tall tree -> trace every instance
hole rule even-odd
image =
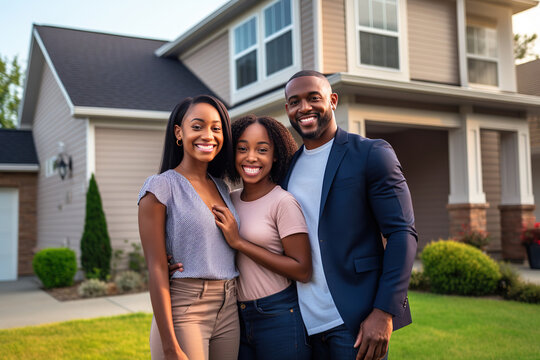
[[[22,79],[22,72],[21,67],[16,56],[15,56],[11,62],[6,58],[0,57],[0,128],[14,128],[17,121],[18,110],[21,98],[20,98]]]
[[[537,59],[539,58],[539,55],[534,53],[534,44],[537,38],[537,34],[528,35],[526,34],[514,34],[514,56],[515,60],[521,60],[529,57]]]

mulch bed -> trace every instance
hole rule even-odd
[[[54,298],[59,301],[67,301],[85,299],[89,299],[80,296],[78,292],[78,288],[81,282],[74,282],[74,285],[67,287],[47,289],[42,289]],[[143,292],[148,291],[146,285],[142,288],[138,290],[134,290],[127,292],[121,292],[117,289],[115,284],[111,282],[112,283],[108,283],[107,294],[103,296],[109,296],[131,294]]]

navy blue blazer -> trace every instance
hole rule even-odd
[[[325,170],[321,198],[318,234],[324,272],[334,302],[347,328],[356,335],[362,322],[375,307],[393,315],[393,325],[394,331],[412,322],[407,296],[408,285],[417,247],[417,235],[414,225],[414,217],[410,193],[399,162],[391,146],[382,139],[371,140],[338,128]],[[282,185],[286,190],[294,164],[303,150],[303,145],[294,155],[291,165]],[[386,249],[383,244],[381,233],[387,240]]]

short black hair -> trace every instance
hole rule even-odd
[[[274,146],[274,156],[276,160],[273,164],[270,173],[270,180],[276,184],[282,181],[286,174],[291,160],[298,147],[291,134],[284,125],[272,117],[266,116],[258,117],[252,114],[249,114],[233,122],[232,127],[233,146],[235,150],[239,139],[247,127],[255,123],[261,124],[266,130]],[[237,182],[241,179],[235,167],[231,167],[233,171],[229,173],[229,177],[232,182]]]
[[[284,89],[285,91],[285,97],[286,95],[286,90],[287,86],[292,80],[300,77],[304,77],[308,76],[317,77],[325,80],[328,84],[331,90],[331,86],[330,83],[325,75],[317,71],[313,70],[301,70],[292,75],[287,82]]]
[[[210,95],[200,95],[193,97],[189,97],[177,104],[171,113],[166,129],[160,174],[179,165],[183,157],[183,147],[176,144],[176,139],[174,128],[175,125],[181,126],[184,118],[189,109],[194,105],[200,103],[205,103],[211,105],[218,111],[222,125],[222,131],[224,140],[221,150],[216,156],[208,165],[208,173],[215,177],[222,178],[226,174],[230,172],[230,168],[234,168],[234,157],[232,147],[232,141],[231,124],[228,112],[224,104],[218,99]]]

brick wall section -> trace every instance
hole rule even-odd
[[[520,240],[520,234],[523,226],[529,227],[533,227],[535,220],[534,212],[535,206],[533,205],[500,205],[499,207],[501,218],[502,255],[504,260],[515,262],[522,262],[526,257],[526,251]]]
[[[450,236],[453,237],[457,236],[463,230],[463,226],[465,226],[472,230],[481,231],[487,231],[487,223],[486,210],[489,206],[489,204],[470,204],[448,204],[447,208],[449,216],[449,228]]]
[[[19,196],[19,224],[18,263],[18,275],[26,275],[33,274],[32,263],[37,236],[37,213],[36,209],[37,187],[37,174],[25,172],[0,172],[0,187],[7,187],[18,188]]]

